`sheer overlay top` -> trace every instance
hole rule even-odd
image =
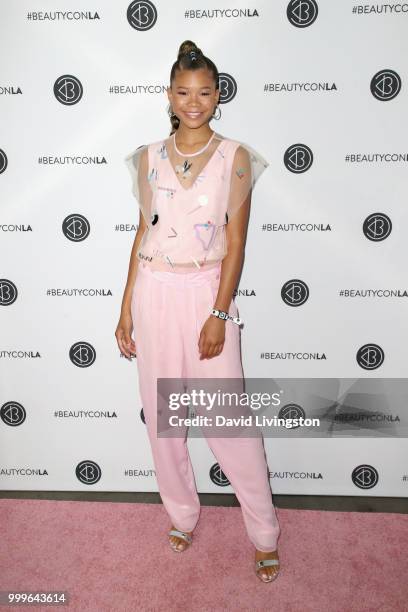
[[[208,144],[200,154],[183,154],[177,151],[174,134],[163,140],[139,147],[124,158],[132,178],[132,192],[137,200],[147,226],[139,245],[137,257],[154,269],[183,273],[201,270],[217,265],[227,253],[227,246],[225,230],[226,225],[246,201],[260,175],[269,165],[263,157],[248,145],[213,132]]]

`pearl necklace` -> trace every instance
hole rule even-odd
[[[176,132],[174,132],[173,136],[173,140],[174,148],[178,155],[182,156],[183,157],[193,157],[198,155],[204,152],[209,146],[213,139],[215,135],[215,130],[204,147],[198,151],[193,153],[185,154],[179,151],[179,149],[177,148],[175,136]]]

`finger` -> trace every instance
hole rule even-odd
[[[218,345],[211,343],[207,346],[207,359],[211,359],[215,354],[215,347]]]
[[[206,341],[204,341],[202,345],[202,347],[200,359],[206,359],[208,354],[208,342]]]
[[[219,350],[217,354],[221,354],[222,351],[224,346],[224,342],[223,342],[219,344]]]
[[[120,350],[122,354],[123,355],[128,358],[130,358],[130,352],[128,348],[124,343],[123,340],[121,340],[120,345]]]
[[[220,343],[216,345],[214,352],[214,356],[218,356],[221,353],[222,349],[222,343],[221,345]]]
[[[198,345],[198,349],[200,354],[202,354],[204,349],[205,339],[205,335],[202,331],[200,334]]]
[[[210,344],[208,348],[207,354],[207,358],[211,359],[214,355],[215,347],[217,345],[211,344]]]
[[[125,336],[122,332],[122,335],[119,336],[118,342],[121,353],[125,355],[126,357],[130,357],[130,352],[125,340]]]

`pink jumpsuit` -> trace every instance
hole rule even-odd
[[[157,248],[160,241],[161,251],[171,255],[166,259],[175,262],[179,253],[195,247],[193,241],[189,246],[185,221],[198,199],[210,204],[221,185],[213,178],[218,172],[229,179],[232,170],[238,143],[224,138],[200,172],[200,179],[189,191],[182,187],[167,155],[163,153],[163,141],[148,146],[149,177],[155,176],[156,186],[154,193],[163,199],[153,197],[148,206],[140,199],[143,215],[166,228],[161,237],[158,232],[143,239],[131,306],[137,357],[139,388],[155,468],[158,487],[164,506],[175,528],[184,531],[193,531],[200,516],[200,501],[197,493],[193,469],[185,437],[159,437],[157,433],[157,378],[230,378],[243,379],[243,374],[240,354],[240,327],[231,321],[225,321],[225,342],[222,352],[216,357],[200,360],[198,345],[201,328],[209,316],[216,300],[221,271],[221,260],[216,257],[217,252],[225,255],[225,235],[219,222],[220,212],[207,206],[205,213],[210,229],[212,223],[217,227],[209,243],[195,228],[194,235],[202,251],[201,255],[212,254],[204,258],[210,265],[194,266],[179,272],[171,271],[172,267],[149,255],[159,252]],[[280,528],[272,499],[267,462],[262,437],[211,437],[206,434],[206,439],[221,469],[231,483],[241,507],[248,537],[257,549],[267,552],[276,551]],[[179,235],[187,236],[177,250],[165,239],[174,233],[168,229],[169,225]],[[237,306],[232,298],[229,310],[230,315],[238,316]],[[194,213],[187,223],[202,224],[203,219],[196,218]],[[191,259],[204,260],[196,249]],[[227,212],[234,214],[234,207],[230,205]],[[173,196],[163,195],[171,189]],[[171,200],[171,217],[167,217]]]

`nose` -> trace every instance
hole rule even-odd
[[[198,107],[200,103],[200,100],[198,94],[192,93],[189,98],[189,106],[193,106]]]

